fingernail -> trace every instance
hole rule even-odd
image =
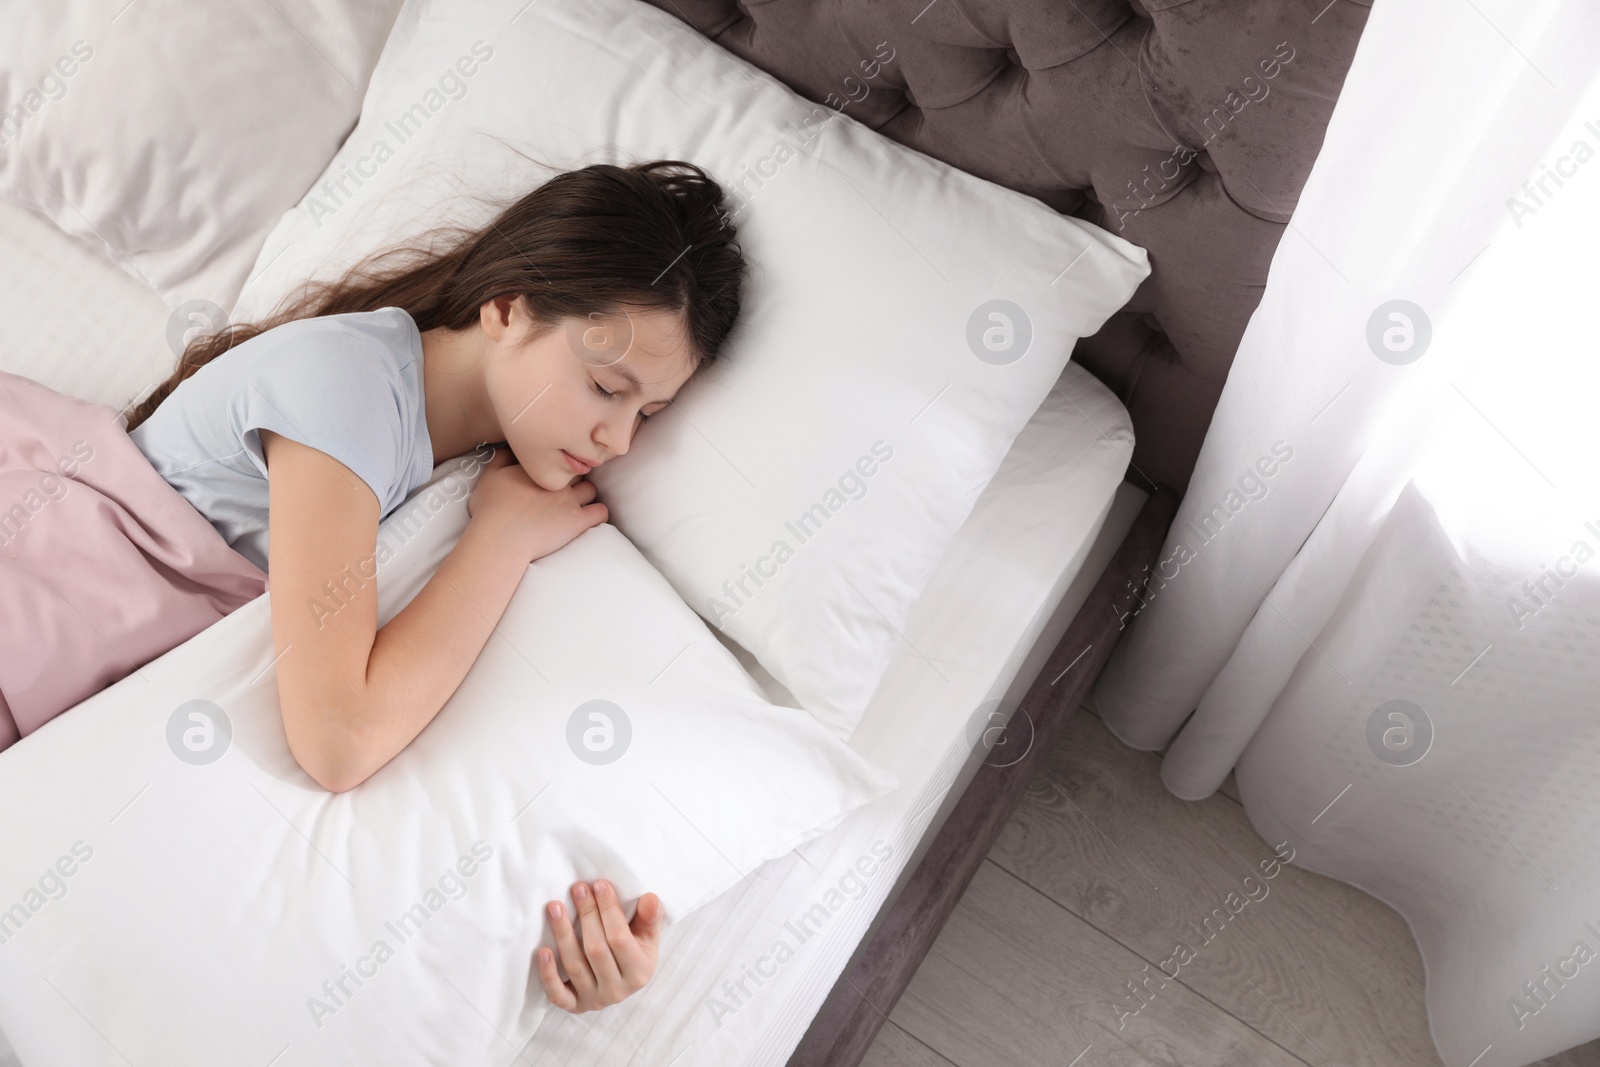
[[[541,962],[550,963],[553,957],[551,951],[548,949],[541,949],[539,953]]]
[[[602,881],[597,881],[594,885],[595,893],[597,897],[608,895],[609,889],[608,884]]]
[[[548,906],[548,910],[552,919],[559,920],[562,916],[563,912],[562,905],[558,902],[551,902]]]
[[[575,899],[581,901],[587,897],[588,889],[586,885],[582,883],[578,883],[573,888],[572,892]]]

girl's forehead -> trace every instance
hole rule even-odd
[[[651,384],[673,388],[692,375],[699,362],[692,357],[682,314],[663,310],[620,309],[609,312],[595,312],[586,316],[569,318],[565,330],[568,346],[579,359],[593,367],[612,370],[636,388]]]

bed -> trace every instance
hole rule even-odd
[[[1364,7],[1339,0],[1318,12],[1280,3],[1106,3],[1066,10],[1032,4],[857,5],[833,10],[776,1],[757,5],[663,0],[660,6],[800,91],[929,154],[1123,233],[1152,252],[1153,274],[1122,313],[1082,343],[963,524],[907,622],[908,650],[897,656],[850,743],[899,777],[902,786],[670,929],[659,977],[636,999],[598,1016],[549,1015],[519,1057],[531,1063],[858,1063],[1026,784],[1032,753],[1048,746],[1093,680],[1139,601],[1137,580],[1160,546],[1236,344],[1312,159],[1363,22]],[[85,243],[68,241],[42,220],[0,202],[5,245],[26,255],[0,262],[0,367],[74,394],[120,405],[138,393],[166,365],[167,306]],[[1279,55],[1278,104],[1215,138],[1174,133],[1187,110],[1199,121],[1263,60]],[[861,45],[882,38],[902,43],[903,61],[872,94],[850,71]],[[726,641],[776,704],[796,703],[747,651]],[[848,883],[849,903],[819,919],[818,901]],[[1315,42],[1287,62],[1273,49],[1287,39]],[[1132,180],[1166,160],[1177,172],[1164,181]],[[771,948],[784,938],[799,952],[775,968]],[[1094,104],[1080,107],[1069,90],[1093,86]],[[890,12],[905,25],[883,36]]]
[[[705,982],[708,991],[724,978],[718,967],[752,941],[731,934],[775,914],[832,878],[875,841],[887,841],[896,859],[880,869],[870,892],[826,931],[835,953],[852,949],[874,914],[873,903],[887,896],[952,785],[974,769],[968,762],[979,734],[991,729],[986,701],[1010,710],[1073,614],[1146,495],[1121,479],[1133,438],[1124,411],[1107,390],[1080,368],[1069,364],[1060,386],[1029,424],[941,567],[907,637],[926,655],[950,667],[951,692],[931,702],[930,683],[944,687],[908,653],[899,660],[861,731],[862,742],[916,787],[898,792],[889,805],[838,828],[788,861],[785,870],[765,871],[756,891],[729,898],[676,930],[693,949],[674,950],[669,959],[700,959],[684,983]],[[128,350],[114,343],[156,333],[166,313],[154,297],[75,246],[53,243],[58,236],[35,218],[0,207],[7,242],[41,254],[5,279],[8,369],[31,372],[68,389],[116,393]],[[64,291],[70,277],[78,299],[106,312],[79,316],[60,316],[47,296]],[[790,703],[788,694],[736,645],[739,657],[779,703]],[[904,724],[916,717],[931,727],[930,711],[942,718],[937,728],[914,734],[923,743],[906,747]],[[571,1042],[570,1024],[558,1019],[549,1029]],[[671,1007],[639,1001],[639,1010],[661,1015]],[[70,361],[40,357],[70,351],[81,353]],[[708,949],[697,943],[709,934],[724,944]],[[838,960],[819,953],[817,961],[824,969]],[[670,1027],[644,1030],[671,1039]],[[791,1027],[810,1018],[791,1011]],[[984,708],[980,730],[970,711]],[[771,1004],[790,1004],[788,996],[771,996]]]
[[[784,1062],[901,875],[910,871],[948,795],[977,769],[973,754],[1001,764],[1012,758],[993,734],[1041,668],[1147,497],[1123,478],[1133,438],[1125,411],[1108,390],[1079,367],[1070,363],[1057,388],[1030,421],[944,559],[908,627],[908,641],[943,669],[944,682],[908,650],[897,659],[856,736],[860,751],[900,776],[902,788],[786,858],[762,869],[758,878],[673,927],[662,970],[645,995],[604,1016],[549,1017],[523,1058],[536,1062],[611,1062],[624,1047],[634,1062],[666,1062],[690,1043],[701,1049],[691,1062]],[[8,353],[57,353],[54,360],[11,358],[6,367],[38,374],[62,386],[115,392],[127,351],[98,341],[102,330],[158,331],[166,315],[158,300],[79,248],[54,244],[55,233],[28,215],[0,210],[8,243],[45,252],[24,271],[7,262],[4,348]],[[831,916],[814,943],[751,998],[720,988],[745,977],[776,937],[875,847],[888,855],[848,907]],[[61,317],[45,298],[71,278],[76,297],[106,313]],[[791,696],[736,644],[735,653],[778,703],[792,704]]]

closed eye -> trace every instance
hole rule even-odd
[[[598,381],[594,381],[593,384],[596,392],[603,397],[609,399],[619,396],[619,393],[605,389]],[[637,417],[642,420],[647,420],[660,411],[648,413],[641,410]]]

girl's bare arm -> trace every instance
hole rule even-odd
[[[360,577],[372,573],[380,505],[367,483],[330,456],[293,440],[260,431],[269,471],[269,590],[280,700],[290,750],[301,767],[323,787],[336,792],[354,788],[390,760],[424,729],[457,688],[487,642],[531,560],[549,552],[606,518],[589,482],[552,493],[538,488],[501,453],[488,466],[473,498],[473,516],[461,538],[417,596],[382,629],[377,629],[377,579]]]

